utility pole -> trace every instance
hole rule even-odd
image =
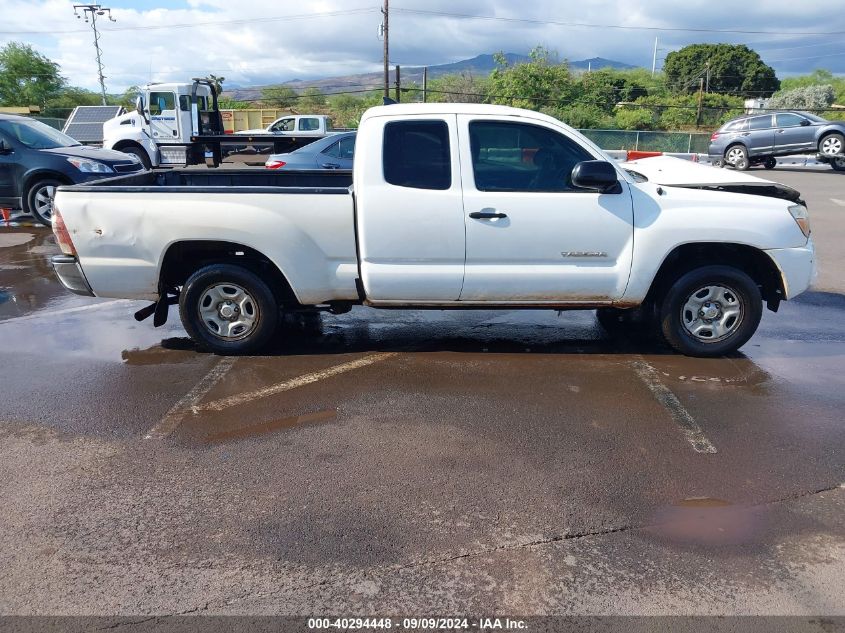
[[[389,99],[389,0],[384,0],[384,5],[382,10],[383,16],[383,55],[384,75],[383,79],[384,83],[384,97]]]
[[[400,66],[396,64],[395,71],[395,100],[397,103],[401,102],[401,97],[400,90],[401,92],[400,73]]]
[[[710,76],[711,78],[710,61],[706,62],[706,86],[705,90],[709,95],[710,85]]]
[[[111,9],[97,4],[85,4],[83,5],[74,5],[74,14],[79,19],[83,18],[87,24],[90,21],[94,35],[94,42],[98,71],[98,75],[102,97],[102,104],[107,106],[106,91],[103,72],[102,53],[99,42],[100,37],[96,22],[97,16],[106,16],[110,21],[115,22],[115,18],[111,14]],[[82,15],[78,12],[82,10]]]
[[[701,123],[703,101],[704,85],[705,81],[703,77],[700,77],[700,81],[697,112],[696,121],[696,127],[700,127]]]
[[[428,72],[428,68],[424,66],[423,71],[423,103],[427,103],[427,88]]]
[[[656,72],[657,55],[658,47],[658,36],[656,36],[655,39],[653,53],[652,76],[654,76]]]

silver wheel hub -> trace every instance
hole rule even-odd
[[[207,331],[216,337],[225,340],[239,340],[248,336],[256,329],[260,317],[257,302],[244,288],[236,284],[228,283],[219,283],[209,287],[201,294],[198,307],[198,312],[200,319]]]
[[[56,187],[54,186],[46,186],[38,188],[34,196],[34,200],[36,211],[43,217],[50,218],[52,213],[53,199]]]
[[[699,341],[710,342],[722,340],[732,335],[739,327],[743,318],[744,310],[738,294],[732,289],[726,286],[718,285],[710,285],[699,288],[688,297],[681,310],[681,321],[686,331]]]
[[[729,151],[726,158],[728,162],[732,163],[732,164],[740,160],[744,157],[742,150],[735,148]]]
[[[823,140],[822,147],[822,153],[827,154],[834,155],[843,153],[843,145],[840,139],[836,137],[829,137]]]

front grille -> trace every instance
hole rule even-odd
[[[116,164],[112,165],[114,170],[119,173],[123,173],[139,171],[145,169],[141,163],[123,163],[121,164]]]

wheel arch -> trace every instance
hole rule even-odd
[[[654,277],[646,297],[646,301],[660,302],[673,283],[683,275],[697,268],[710,265],[723,265],[735,267],[749,275],[760,288],[762,296],[770,310],[776,311],[781,300],[785,297],[783,279],[776,263],[761,249],[748,245],[736,243],[702,242],[692,242],[679,245],[669,252],[663,260]]]
[[[59,171],[51,169],[39,168],[26,173],[23,177],[21,184],[21,194],[22,198],[26,198],[30,187],[35,180],[46,178],[53,178],[60,181],[64,184],[70,185],[74,184],[73,179]]]
[[[167,248],[162,258],[159,268],[158,282],[160,291],[181,287],[194,272],[207,265],[225,263],[241,266],[259,275],[270,287],[279,305],[301,305],[285,274],[272,260],[257,250],[239,243],[220,240],[183,240],[171,243]]]

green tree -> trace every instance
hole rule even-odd
[[[327,102],[325,96],[319,88],[315,87],[309,87],[304,90],[299,99],[300,108],[307,109],[312,111],[321,109],[325,107]]]
[[[766,97],[779,89],[780,83],[773,68],[765,64],[756,52],[744,45],[718,44],[694,44],[668,54],[663,68],[670,86],[679,92],[688,93],[699,90],[700,79],[706,78],[709,69],[709,91],[719,93],[732,94],[747,97]]]
[[[490,74],[489,85],[489,101],[493,103],[537,110],[543,107],[561,107],[571,104],[579,94],[579,88],[571,73],[567,63],[556,63],[554,55],[543,47],[537,47],[530,52],[530,62],[509,65],[501,53],[495,56],[499,67]]]
[[[768,107],[782,109],[816,110],[820,111],[829,108],[834,101],[835,95],[833,85],[811,85],[778,92],[769,100]]]
[[[213,74],[209,74],[205,79],[211,82],[215,89],[216,94],[219,96],[222,94],[223,89],[222,85],[225,80],[225,77],[219,77]]]
[[[245,101],[239,101],[227,96],[222,96],[218,98],[218,105],[219,109],[229,110],[248,109],[254,106],[250,103]]]
[[[30,45],[16,42],[10,42],[0,50],[0,106],[22,106],[37,105],[44,108],[49,99],[57,96],[65,84],[65,80],[60,74],[59,66],[33,49]]]
[[[102,105],[102,94],[82,88],[70,86],[63,89],[55,96],[48,99],[42,111],[45,116],[52,117],[67,117],[76,106],[95,106]],[[110,97],[109,101],[116,101],[116,98]]]
[[[262,101],[268,106],[278,108],[290,108],[296,103],[298,95],[290,86],[276,85],[262,89],[261,97]]]
[[[482,103],[486,100],[489,89],[489,80],[485,77],[480,77],[469,72],[462,72],[455,74],[449,74],[429,79],[427,87],[428,91],[427,100],[431,102],[466,103]]]

